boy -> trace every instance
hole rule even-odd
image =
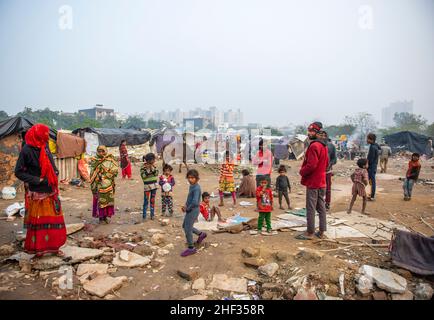
[[[163,175],[160,176],[159,181],[159,185],[161,186],[162,204],[162,216],[166,216],[166,209],[169,213],[168,216],[173,216],[173,188],[175,185],[175,180],[171,173],[172,173],[173,169],[168,163],[163,166]]]
[[[200,212],[205,220],[206,221],[213,221],[216,215],[217,215],[218,219],[218,222],[226,222],[226,219],[222,218],[221,213],[219,208],[215,206],[210,207],[210,195],[207,191],[202,194],[202,201],[200,205]]]
[[[146,220],[146,217],[148,205],[150,205],[150,212],[151,220],[154,220],[155,200],[157,190],[158,186],[157,182],[158,178],[158,174],[159,172],[155,165],[156,158],[153,153],[149,153],[144,156],[144,163],[140,170],[141,175],[144,185],[144,194],[143,215],[143,219]]]
[[[408,169],[406,173],[406,178],[405,178],[403,183],[404,195],[404,201],[409,201],[411,200],[412,192],[413,187],[419,176],[421,165],[419,161],[420,157],[421,156],[417,153],[413,153],[408,165]]]
[[[260,181],[260,185],[257,189],[256,193],[258,212],[259,212],[258,225],[258,232],[261,232],[264,220],[265,220],[266,224],[267,231],[261,233],[264,235],[272,235],[271,218],[271,211],[273,211],[273,198],[272,191],[270,187],[268,187],[268,181],[266,177],[262,177]]]
[[[188,245],[188,248],[181,253],[181,256],[184,257],[195,254],[197,252],[194,246],[193,239],[193,233],[199,236],[195,244],[200,244],[207,236],[207,234],[198,230],[194,228],[194,223],[197,219],[199,214],[199,208],[201,193],[201,189],[198,183],[199,179],[199,175],[198,171],[194,169],[190,169],[187,173],[186,177],[190,185],[189,191],[186,203],[181,209],[185,214],[184,220],[182,226],[184,230]]]
[[[284,196],[289,210],[290,208],[291,210],[290,203],[288,192],[291,192],[291,187],[290,182],[286,174],[287,173],[287,169],[284,165],[280,165],[279,169],[278,170],[279,175],[276,179],[276,191],[278,191],[279,207],[279,209],[284,209],[282,205],[282,196]]]

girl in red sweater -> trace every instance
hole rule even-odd
[[[261,233],[264,235],[272,235],[271,218],[271,211],[273,211],[273,200],[272,189],[267,186],[268,182],[266,178],[264,177],[260,180],[260,184],[256,191],[257,204],[259,213],[258,224],[258,232],[261,232],[264,220],[265,220],[266,224],[267,231]]]

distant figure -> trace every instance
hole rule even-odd
[[[306,186],[306,211],[307,229],[304,234],[299,234],[295,239],[304,240],[312,240],[314,234],[320,238],[324,238],[324,233],[327,229],[326,220],[325,195],[326,181],[326,170],[328,166],[328,153],[327,144],[324,140],[320,139],[320,132],[322,129],[322,123],[318,122],[314,122],[308,128],[308,135],[310,143],[306,151],[304,160],[300,172],[302,185]],[[315,213],[319,212],[319,232],[315,233]]]
[[[183,153],[182,157],[182,161],[179,165],[179,173],[183,172],[182,171],[182,165],[184,164],[188,172],[189,168],[187,162],[187,137],[185,132],[182,136],[183,138],[182,143]],[[175,150],[173,150],[173,152],[172,156],[174,156]]]
[[[382,143],[380,146],[381,151],[380,154],[380,163],[381,173],[386,173],[387,171],[387,166],[389,157],[392,155],[392,151],[390,147],[386,143]]]
[[[403,183],[404,195],[404,200],[406,201],[410,201],[412,196],[412,191],[413,187],[419,176],[421,168],[421,165],[419,161],[420,157],[421,156],[417,153],[413,153],[408,165],[408,169],[406,173],[406,178],[405,178]]]
[[[333,170],[332,172],[333,167],[337,162],[336,148],[331,139],[330,140],[326,131],[322,131],[321,136],[324,141],[326,141],[327,145],[328,152],[329,164],[327,167],[326,174],[326,187],[325,206],[327,211],[331,210],[330,209],[331,199],[331,190],[332,182]]]
[[[282,197],[284,197],[286,201],[289,210],[290,209],[291,209],[289,197],[288,193],[291,192],[291,187],[289,179],[287,175],[287,170],[285,166],[286,165],[280,165],[279,169],[278,170],[279,175],[276,179],[275,187],[278,194],[279,205],[279,209],[284,209],[282,205]]]
[[[369,201],[375,201],[376,185],[376,176],[379,157],[380,151],[380,147],[376,142],[376,135],[373,133],[369,133],[367,136],[367,143],[370,145],[368,155],[367,157],[368,161],[368,168],[369,182],[371,185],[371,193],[369,197],[368,198]]]
[[[247,169],[243,169],[242,172],[243,177],[239,188],[238,195],[239,197],[243,197],[252,198],[256,197],[256,183],[254,178]]]
[[[352,197],[349,208],[347,212],[349,215],[351,212],[358,195],[363,198],[363,202],[362,209],[361,213],[364,214],[366,209],[367,200],[367,196],[365,188],[368,184],[369,176],[368,178],[367,163],[368,163],[367,159],[362,158],[357,161],[357,167],[354,172],[351,176],[351,179],[353,183],[352,192]]]
[[[120,163],[122,171],[122,178],[124,179],[126,178],[131,179],[132,173],[131,163],[128,155],[128,151],[126,145],[126,140],[122,140],[119,149],[120,159]]]
[[[115,213],[114,206],[115,184],[115,179],[118,174],[118,164],[112,155],[108,153],[107,147],[100,145],[97,149],[97,156],[92,158],[90,166],[91,170],[90,175],[90,180],[93,197],[93,209],[92,214],[94,218],[99,218],[100,223],[104,222],[108,224],[111,221],[109,220]]]

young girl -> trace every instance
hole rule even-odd
[[[255,178],[250,174],[249,170],[245,169],[241,171],[243,176],[239,189],[239,191],[238,195],[243,197],[252,198],[256,197],[256,185]]]
[[[149,153],[144,156],[144,163],[140,171],[142,179],[144,184],[144,196],[143,215],[143,219],[146,219],[148,205],[150,205],[150,212],[151,220],[154,220],[155,198],[158,186],[157,182],[158,178],[158,174],[159,172],[155,165],[156,158],[153,153]]]
[[[291,187],[290,182],[286,174],[287,172],[285,165],[280,165],[279,169],[278,170],[279,175],[276,179],[276,191],[278,191],[279,207],[279,208],[283,210],[284,209],[282,205],[282,196],[285,197],[286,202],[289,210],[290,209],[291,209],[289,197],[288,192],[291,192]]]
[[[357,161],[358,168],[356,168],[354,172],[351,176],[351,179],[353,183],[352,192],[352,197],[351,202],[349,208],[347,212],[349,215],[352,211],[352,208],[356,200],[357,196],[361,196],[363,199],[363,204],[361,213],[364,214],[365,212],[367,200],[367,196],[365,188],[368,184],[368,175],[367,166],[368,162],[366,158],[362,158]]]
[[[230,161],[230,155],[229,151],[226,151],[226,155],[225,162],[221,165],[219,183],[219,189],[220,201],[219,206],[224,206],[223,196],[224,198],[224,192],[231,192],[234,206],[236,205],[236,195],[235,188],[234,173],[233,173],[235,165],[234,163]]]
[[[173,188],[175,185],[175,180],[171,173],[172,173],[173,169],[168,163],[163,166],[163,174],[159,178],[159,185],[161,186],[162,204],[162,216],[166,216],[166,209],[169,213],[168,216],[173,216]]]
[[[198,239],[195,243],[200,244],[207,236],[207,234],[198,230],[194,228],[194,224],[198,217],[199,213],[199,209],[201,194],[201,189],[198,183],[199,179],[199,175],[198,171],[194,169],[190,169],[187,173],[186,177],[190,185],[187,200],[185,205],[181,208],[185,215],[182,227],[183,227],[185,234],[187,240],[188,248],[181,253],[181,256],[184,257],[195,254],[197,252],[194,246],[193,239],[193,233],[198,235]]]
[[[223,218],[221,214],[220,210],[218,207],[214,206],[211,207],[210,202],[210,195],[207,191],[202,194],[202,201],[200,205],[200,212],[202,215],[205,221],[213,221],[216,215],[218,218],[218,222],[226,222],[226,219]]]
[[[264,220],[265,220],[266,224],[267,232],[262,232],[263,235],[272,235],[271,216],[271,211],[273,211],[273,200],[272,189],[267,186],[268,182],[267,178],[263,177],[260,181],[260,185],[257,189],[256,193],[258,212],[259,212],[258,225],[258,232],[261,232]]]

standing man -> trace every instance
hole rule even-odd
[[[388,146],[384,141],[380,146],[381,152],[380,159],[380,163],[381,173],[385,173],[387,172],[387,168],[388,160],[392,153],[390,146]]]
[[[379,157],[381,148],[380,147],[376,142],[376,135],[373,133],[369,133],[367,136],[367,142],[370,146],[369,145],[369,150],[367,158],[368,160],[368,172],[369,182],[371,186],[371,194],[368,198],[369,201],[375,201],[376,183],[376,177],[378,162]]]
[[[328,151],[326,142],[320,138],[320,132],[322,128],[322,123],[318,122],[315,122],[308,127],[308,136],[311,141],[306,151],[304,161],[300,170],[301,180],[301,184],[306,186],[306,208],[307,228],[306,232],[297,236],[296,239],[303,240],[312,240],[314,233],[318,238],[323,238],[326,230],[326,211],[324,197],[325,199],[326,177],[326,170],[328,166]],[[315,212],[318,211],[320,224],[319,228],[319,232],[315,233]]]
[[[325,206],[327,211],[331,210],[330,209],[331,197],[331,189],[333,172],[332,171],[333,167],[337,162],[336,148],[334,144],[333,144],[326,131],[321,131],[321,138],[326,142],[327,146],[329,163],[326,170],[326,185]]]

